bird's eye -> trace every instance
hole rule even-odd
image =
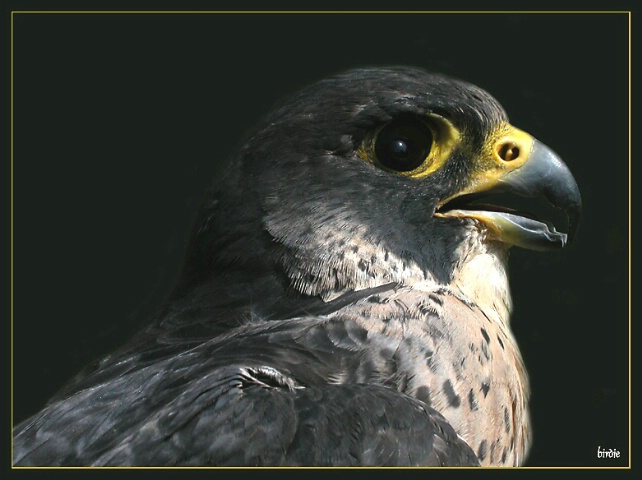
[[[426,160],[432,148],[434,136],[432,131],[426,123],[418,118],[408,116],[395,119],[386,125],[378,132],[374,141],[374,152],[377,160],[383,167],[400,172],[408,172],[416,169]]]
[[[380,127],[371,131],[365,136],[356,152],[357,156],[368,163],[392,173],[418,180],[428,177],[441,169],[461,142],[461,134],[459,129],[447,118],[432,112],[424,115],[402,114]]]

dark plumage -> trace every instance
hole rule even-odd
[[[553,153],[530,136],[511,127],[501,106],[488,94],[475,86],[415,68],[361,68],[322,81],[300,92],[264,120],[234,157],[221,186],[209,195],[196,221],[180,283],[150,325],[121,349],[80,373],[42,411],[15,427],[14,458],[15,465],[478,465],[519,465],[529,448],[528,385],[525,370],[509,327],[510,300],[505,265],[510,244],[542,250],[562,247],[567,239],[540,222],[502,209],[472,206],[467,202],[480,194],[497,189],[530,196],[540,194],[568,213],[571,235],[579,217],[579,193],[570,173]]]

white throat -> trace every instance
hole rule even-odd
[[[454,270],[450,287],[474,303],[491,319],[508,328],[512,307],[512,303],[507,272],[508,248],[505,244],[487,240],[485,231],[477,228],[471,228],[471,235],[472,241],[464,243],[459,249],[459,261]]]

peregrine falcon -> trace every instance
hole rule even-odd
[[[169,298],[145,328],[120,349],[89,366],[50,400],[43,410],[14,427],[13,453],[15,466],[89,465],[94,466],[518,466],[524,463],[530,444],[528,376],[510,326],[511,300],[506,268],[510,246],[542,251],[562,249],[577,230],[581,208],[580,191],[568,168],[550,148],[510,123],[501,105],[483,90],[469,83],[410,67],[357,68],[320,81],[300,91],[264,119],[232,157],[224,180],[209,192],[194,225],[181,278]],[[539,197],[566,214],[567,221],[558,232],[552,223],[511,207],[511,198]]]

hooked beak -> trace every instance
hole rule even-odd
[[[475,162],[475,167],[468,186],[440,203],[434,216],[443,218],[454,217],[475,219],[487,228],[494,238],[508,244],[535,250],[552,250],[562,248],[572,240],[577,230],[581,213],[581,196],[576,182],[567,166],[551,149],[528,134],[511,126],[506,126],[500,135],[491,140],[480,157]],[[500,192],[527,197],[543,197],[554,207],[563,211],[567,216],[568,234],[557,232],[554,226],[506,208],[489,205],[476,205],[472,203],[465,203],[465,199],[474,199]]]

